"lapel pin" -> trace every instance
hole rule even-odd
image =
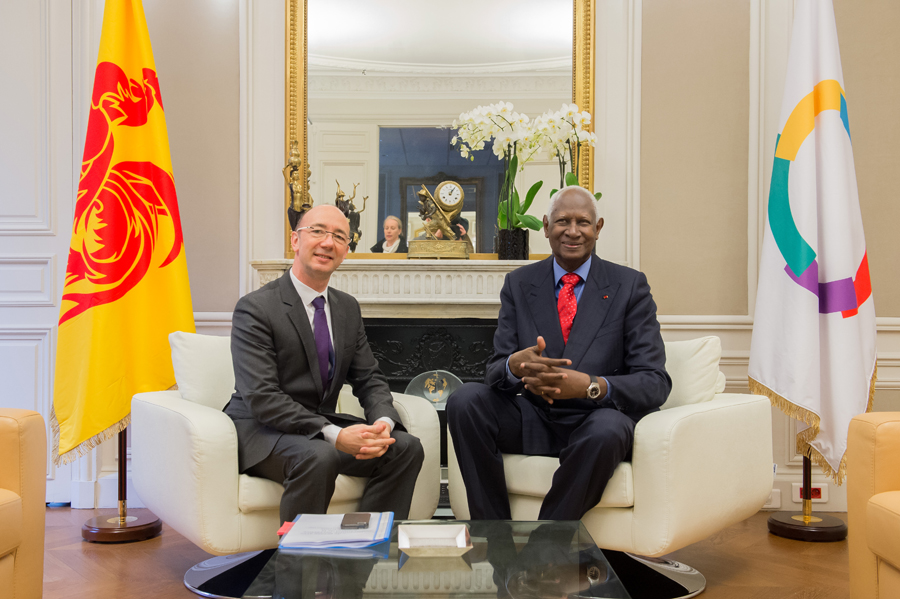
[[[608,295],[604,295],[603,298],[605,300],[609,298],[609,296]]]

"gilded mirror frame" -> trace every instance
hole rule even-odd
[[[302,173],[308,170],[308,68],[307,59],[308,37],[307,0],[285,0],[285,138],[284,165],[289,163],[292,143],[296,142]],[[573,56],[572,99],[582,110],[588,109],[593,117],[590,128],[593,132],[596,119],[594,112],[595,32],[595,0],[573,0]],[[580,171],[587,174],[582,185],[593,192],[593,176],[594,150],[588,146],[587,151],[582,150]],[[286,180],[284,190],[284,238],[285,258],[293,259],[293,252],[290,246],[290,227],[287,216],[287,210],[291,203],[291,191]],[[301,175],[302,197],[307,197],[309,192],[309,178]]]

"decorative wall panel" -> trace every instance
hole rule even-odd
[[[0,306],[23,307],[54,306],[56,297],[55,282],[55,256],[51,255],[43,256],[0,256]]]
[[[0,38],[0,56],[17,58],[3,61],[3,82],[4,92],[0,97],[0,112],[4,113],[4,130],[0,138],[0,195],[0,235],[43,235],[52,234],[50,183],[49,123],[50,19],[48,2],[0,2],[0,21],[17,22],[17,27],[5,27]]]

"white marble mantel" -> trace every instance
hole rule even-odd
[[[499,295],[506,274],[532,261],[470,260],[401,260],[379,259],[347,259],[332,276],[330,286],[351,294],[360,302],[363,318],[498,318],[500,304]],[[291,266],[291,259],[251,261],[256,274],[254,288],[260,287],[282,275]]]

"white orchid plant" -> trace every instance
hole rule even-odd
[[[527,228],[537,231],[542,228],[542,221],[526,213],[543,182],[539,181],[528,190],[524,202],[520,202],[515,185],[516,174],[542,151],[546,151],[560,162],[560,187],[578,184],[581,148],[583,144],[596,145],[596,136],[589,130],[591,117],[588,112],[579,112],[576,104],[565,105],[558,111],[545,113],[532,121],[527,115],[515,112],[512,103],[500,103],[477,107],[470,112],[462,113],[452,126],[457,132],[450,144],[457,147],[462,157],[474,160],[472,152],[482,150],[492,141],[492,151],[499,159],[504,160],[506,175],[500,196],[501,201],[498,212],[498,229]],[[576,169],[574,173],[569,169],[574,163]]]
[[[495,156],[504,161],[506,173],[500,196],[501,201],[498,212],[498,229],[520,228],[541,229],[542,221],[526,213],[543,182],[536,183],[528,192],[524,203],[520,203],[518,193],[515,187],[515,178],[526,162],[531,161],[541,149],[540,141],[528,116],[514,111],[513,105],[505,101],[486,106],[480,106],[469,112],[463,113],[451,125],[458,131],[450,143],[458,148],[462,157],[474,160],[471,152],[485,149],[487,143],[492,142],[492,150]]]
[[[576,104],[564,104],[559,111],[548,111],[535,119],[533,126],[539,137],[541,148],[547,150],[551,157],[557,158],[560,172],[560,188],[567,185],[578,185],[581,180],[580,168],[582,147],[586,145],[592,147],[596,146],[597,136],[590,130],[591,116],[587,111],[580,112]],[[601,194],[597,193],[595,197],[599,199]]]

